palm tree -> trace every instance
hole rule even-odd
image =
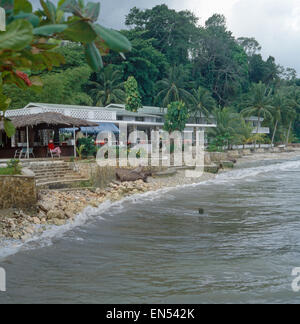
[[[286,138],[286,146],[288,146],[289,142],[290,135],[292,126],[297,117],[297,114],[295,109],[292,108],[287,112],[286,117],[287,121],[289,121],[289,125]]]
[[[89,93],[93,99],[96,106],[106,106],[113,103],[124,103],[126,97],[124,89],[124,82],[122,82],[122,73],[118,70],[114,69],[111,64],[103,69],[100,73],[95,74],[95,80],[89,81],[88,84]]]
[[[232,138],[236,135],[236,127],[237,123],[240,119],[240,117],[238,113],[234,112],[232,108],[228,107],[224,107],[223,109],[219,108],[215,108],[212,112],[213,117],[214,116],[216,123],[217,127],[216,128],[212,128],[209,132],[216,138],[222,139],[223,142],[227,141],[228,148],[230,146],[230,142]]]
[[[271,143],[273,148],[273,146],[275,137],[278,127],[279,122],[282,121],[283,114],[287,113],[289,111],[290,107],[290,103],[289,101],[283,92],[277,92],[273,97],[272,103],[273,109],[273,113],[275,120],[275,125],[272,137],[272,141]]]
[[[236,144],[242,144],[244,149],[245,147],[245,145],[252,139],[253,135],[253,127],[242,118],[241,114],[240,116],[240,120],[237,119],[237,122],[235,128],[236,137],[235,135],[236,140]]]
[[[257,129],[257,135],[259,131],[259,126],[262,118],[267,118],[268,116],[271,120],[272,119],[272,115],[271,110],[272,112],[273,106],[271,105],[271,101],[270,92],[267,90],[266,85],[261,82],[257,83],[259,84],[253,84],[251,92],[247,103],[248,107],[242,110],[242,115],[245,116],[257,116],[258,118]],[[256,151],[256,144],[257,142],[255,138],[254,148]]]
[[[161,80],[156,83],[157,87],[159,91],[156,97],[155,102],[161,102],[163,107],[167,107],[171,102],[178,101],[182,101],[186,104],[192,102],[193,98],[190,92],[185,89],[192,83],[186,80],[188,79],[186,70],[182,66],[176,67],[171,68],[168,74],[168,77]]]
[[[286,113],[284,117],[286,122],[289,124],[288,130],[286,138],[286,145],[288,145],[291,129],[294,122],[297,118],[297,112],[299,111],[300,107],[300,91],[296,88],[298,87],[291,87],[293,88],[289,89],[288,95],[289,109]]]
[[[189,110],[191,114],[197,123],[197,117],[204,115],[208,120],[210,113],[215,109],[216,105],[215,101],[208,90],[200,86],[197,90],[193,89],[191,93],[193,96],[193,102],[190,106]]]

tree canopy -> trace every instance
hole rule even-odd
[[[126,103],[123,85],[130,77],[134,78],[139,100],[138,105],[155,105],[166,108],[173,102],[183,102],[190,116],[195,122],[200,117],[221,114],[225,115],[243,113],[264,117],[263,126],[271,127],[270,142],[285,142],[288,136],[291,140],[300,140],[300,80],[294,68],[280,66],[274,56],[263,57],[261,53],[263,44],[259,44],[254,37],[243,37],[235,38],[227,26],[226,17],[214,13],[202,26],[194,14],[188,10],[177,11],[164,4],[145,10],[135,7],[130,10],[125,20],[126,30],[116,31],[105,28],[98,23],[99,6],[95,3],[85,3],[81,0],[63,0],[56,6],[49,1],[41,0],[41,8],[34,12],[28,0],[18,0],[18,7],[21,3],[26,14],[20,13],[21,9],[12,10],[11,4],[14,0],[0,0],[0,6],[6,7],[8,27],[5,35],[15,35],[14,42],[0,42],[0,69],[3,92],[1,98],[2,110],[13,108],[21,108],[33,101],[105,106],[110,103]],[[245,141],[250,127],[240,120],[234,127]],[[26,57],[22,62],[16,60],[12,53],[18,53]],[[11,65],[5,65],[8,56]],[[4,33],[0,31],[0,41]],[[44,83],[44,89],[39,88]]]

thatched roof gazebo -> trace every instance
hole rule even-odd
[[[49,126],[61,128],[72,127],[87,127],[100,126],[96,123],[85,120],[72,117],[66,116],[60,113],[47,112],[45,113],[41,113],[37,114],[27,115],[12,117],[10,119],[16,128],[31,127],[37,126],[41,128],[45,126]],[[3,121],[0,125],[0,130],[4,129]]]
[[[38,129],[47,129],[51,128],[55,129],[60,128],[74,128],[74,141],[75,139],[75,127],[93,127],[99,124],[85,120],[67,116],[60,113],[50,112],[44,112],[46,113],[33,114],[20,116],[10,117],[11,122],[12,122],[16,129],[26,128],[27,142],[27,150],[29,153],[29,137],[28,132],[30,127],[32,128],[34,127]],[[0,130],[4,130],[4,123],[0,121]],[[74,154],[76,157],[76,142],[74,148]]]

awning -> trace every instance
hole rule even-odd
[[[111,123],[102,123],[98,125],[100,126],[88,127],[81,127],[81,132],[83,132],[85,134],[92,135],[96,135],[102,132],[111,132],[115,134],[119,134],[120,132],[118,128],[115,124]],[[73,128],[66,128],[59,130],[62,132],[67,132],[65,133],[73,132]],[[76,130],[79,130],[77,127]]]

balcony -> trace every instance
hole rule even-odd
[[[257,127],[251,132],[254,134],[270,134],[270,128],[266,127],[259,127],[257,131]]]

